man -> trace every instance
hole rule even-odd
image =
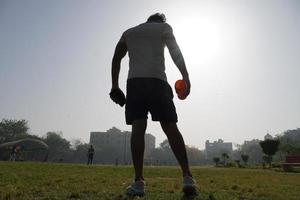
[[[122,106],[126,103],[125,111],[126,123],[132,125],[131,146],[131,150],[135,174],[134,182],[127,189],[126,193],[133,196],[137,195],[142,197],[145,193],[145,184],[143,176],[143,160],[145,143],[144,138],[147,125],[147,115],[150,111],[153,121],[159,121],[163,130],[167,137],[171,147],[181,167],[183,176],[183,192],[187,195],[196,195],[196,189],[195,182],[192,176],[189,167],[184,141],[177,127],[177,115],[175,106],[173,102],[173,96],[172,89],[168,84],[165,71],[164,54],[164,47],[167,46],[174,62],[182,74],[182,78],[187,84],[187,88],[185,92],[185,97],[189,96],[190,88],[190,81],[183,57],[174,37],[171,26],[166,23],[166,19],[164,14],[156,13],[148,18],[147,22],[131,28],[124,32],[116,47],[112,62],[112,88],[110,94],[112,100]],[[127,90],[126,99],[119,87],[118,78],[119,80],[120,64],[122,59],[128,51],[129,57],[129,71],[127,83]]]
[[[18,151],[17,146],[13,145],[13,146],[10,156],[10,161],[16,161],[17,153]]]
[[[88,150],[88,160],[87,165],[91,164],[92,166],[93,162],[93,158],[95,151],[92,144],[91,146],[90,144],[90,148]]]

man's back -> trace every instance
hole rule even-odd
[[[167,81],[167,78],[165,73],[164,52],[164,46],[165,48],[167,38],[172,35],[172,28],[166,23],[155,23],[144,23],[132,28],[125,31],[121,39],[121,41],[126,43],[129,54],[130,61],[129,66],[129,70],[128,79],[132,78],[143,77],[152,78],[156,78]]]
[[[164,60],[164,47],[167,46],[172,58],[182,75],[182,79],[186,82],[187,88],[185,91],[184,98],[189,95],[190,87],[190,83],[188,74],[183,57],[177,44],[171,28],[166,22],[165,14],[157,13],[148,18],[146,23],[141,24],[124,32],[121,39],[117,44],[112,61],[112,88],[110,94],[112,100],[122,106],[126,103],[125,110],[126,123],[132,125],[131,144],[131,151],[135,174],[134,182],[126,188],[126,194],[130,196],[145,196],[145,184],[143,176],[143,167],[145,143],[145,133],[147,126],[148,113],[150,112],[153,121],[159,121],[163,130],[167,136],[171,147],[181,167],[183,176],[183,186],[182,191],[187,195],[193,195],[197,194],[195,183],[190,172],[183,138],[177,127],[177,115],[175,106],[173,100],[173,94],[171,86],[167,82]],[[126,88],[126,100],[122,91],[119,87],[119,76],[121,60],[126,54],[128,50],[130,63],[129,73]]]

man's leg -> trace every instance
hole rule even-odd
[[[131,146],[131,151],[133,163],[135,171],[135,181],[142,180],[143,180],[143,164],[144,156],[145,140],[144,140],[146,128],[147,126],[147,119],[137,119],[139,120],[134,120],[132,124]]]
[[[168,139],[169,143],[174,154],[178,161],[181,167],[184,178],[186,176],[192,176],[190,171],[188,161],[185,145],[183,138],[179,130],[178,129],[177,124],[174,122],[161,122],[161,126]]]

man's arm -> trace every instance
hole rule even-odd
[[[127,47],[125,42],[121,41],[119,41],[115,49],[114,55],[112,61],[112,67],[111,71],[112,79],[112,89],[120,88],[119,87],[119,75],[121,62],[122,58],[126,55],[127,51]]]
[[[168,26],[164,34],[164,36],[167,48],[168,48],[172,59],[175,64],[179,70],[182,76],[182,78],[187,84],[187,88],[185,96],[188,96],[190,92],[190,88],[191,86],[189,78],[189,76],[185,63],[183,56],[177,43],[174,35],[173,34],[172,28],[168,25]]]
[[[122,107],[125,105],[126,99],[124,94],[120,88],[119,87],[119,75],[121,62],[122,58],[126,55],[127,49],[127,48],[123,35],[121,39],[118,43],[116,47],[114,55],[112,61],[112,67],[111,71],[112,77],[112,87],[109,95],[112,100],[113,101],[118,104]]]

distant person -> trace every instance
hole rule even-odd
[[[18,149],[17,146],[14,145],[11,152],[10,157],[10,161],[16,161],[17,153]]]
[[[88,160],[87,165],[90,165],[88,164],[92,165],[93,163],[93,158],[95,153],[95,149],[94,149],[93,145],[90,145],[89,149],[88,150]]]
[[[126,103],[125,110],[126,124],[132,125],[131,146],[131,150],[135,174],[133,183],[127,188],[126,193],[132,196],[143,196],[145,193],[145,184],[143,174],[143,160],[145,144],[145,133],[147,125],[148,112],[150,112],[153,121],[159,121],[164,132],[168,138],[171,147],[179,163],[182,170],[183,180],[183,185],[182,189],[185,195],[196,195],[197,193],[195,182],[190,171],[188,161],[184,140],[180,132],[177,127],[177,115],[175,106],[173,102],[173,94],[172,89],[168,83],[165,71],[164,54],[164,47],[167,46],[174,62],[181,73],[183,79],[187,84],[187,88],[185,92],[184,97],[188,96],[190,92],[190,82],[184,59],[175,39],[171,26],[166,23],[166,19],[164,14],[156,13],[148,18],[146,22],[129,29],[124,32],[116,47],[112,62],[112,86],[110,94],[111,99],[122,107]],[[126,98],[119,86],[119,80],[120,64],[122,59],[126,54],[128,50],[129,58],[129,70],[127,84],[127,91]]]

